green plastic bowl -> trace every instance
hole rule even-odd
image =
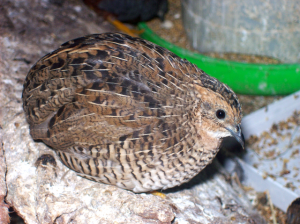
[[[139,23],[138,27],[144,31],[141,35],[142,38],[146,39],[171,51],[180,57],[186,59],[200,68],[210,75],[215,77],[228,85],[237,93],[251,95],[283,95],[290,94],[300,89],[300,64],[282,64],[276,65],[268,64],[270,65],[262,64],[252,64],[223,60],[214,58],[191,52],[183,48],[181,48],[161,38],[156,34],[144,23]]]

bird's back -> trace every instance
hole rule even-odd
[[[202,150],[193,119],[193,114],[197,106],[196,92],[193,86],[193,80],[215,80],[185,60],[181,59],[172,53],[147,41],[122,34],[113,33],[86,36],[70,41],[64,44],[57,50],[47,55],[37,62],[29,72],[24,84],[23,97],[23,105],[27,120],[29,124],[32,137],[43,141],[58,153],[65,165],[88,178],[139,192],[172,187],[180,184],[189,180],[211,161],[217,151],[216,147],[208,152]]]

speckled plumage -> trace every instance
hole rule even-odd
[[[23,98],[23,106],[33,139],[40,139],[55,150],[64,164],[87,178],[138,192],[142,192],[173,187],[188,181],[210,163],[218,151],[223,137],[234,136],[241,141],[241,109],[237,97],[230,88],[209,76],[195,66],[165,49],[145,40],[118,33],[108,33],[91,35],[69,41],[53,52],[43,57],[31,68],[24,83]],[[219,119],[215,113],[220,110],[227,112],[225,118]]]

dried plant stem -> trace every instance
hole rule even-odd
[[[271,200],[270,194],[268,190],[266,192],[267,196],[271,211],[272,216],[273,224],[277,224],[277,222],[275,212],[272,201]]]

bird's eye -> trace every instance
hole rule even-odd
[[[218,119],[224,119],[226,115],[225,111],[220,109],[218,111],[217,109],[216,115]]]

